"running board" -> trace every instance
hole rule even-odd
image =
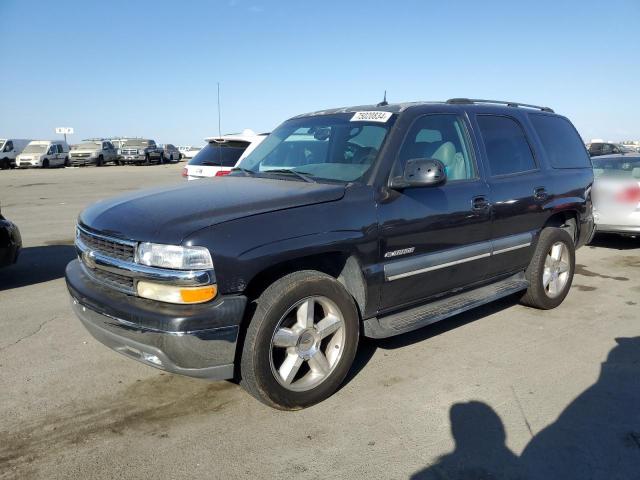
[[[525,279],[524,272],[521,272],[498,282],[468,291],[423,305],[379,318],[375,317],[364,321],[364,333],[366,337],[375,338],[385,338],[411,331],[431,324],[520,291],[528,288],[529,282]]]

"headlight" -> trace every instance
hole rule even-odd
[[[139,244],[136,253],[136,261],[141,264],[154,267],[183,270],[213,269],[213,264],[210,253],[206,247],[187,247],[172,245],[157,244],[145,242]]]
[[[139,149],[138,152],[138,154],[143,155],[146,153],[144,149]]]

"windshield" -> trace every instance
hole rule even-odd
[[[149,140],[144,140],[137,139],[133,140],[127,140],[123,143],[122,147],[145,147],[149,145]]]
[[[29,144],[23,151],[23,153],[43,153],[47,151],[48,145],[46,144]]]
[[[188,163],[190,165],[213,166],[234,167],[242,154],[249,144],[249,142],[231,141],[222,143],[213,142],[209,143],[198,152]]]
[[[92,142],[85,142],[87,143],[82,143],[74,146],[74,149],[77,150],[83,149],[84,150],[97,150],[101,149],[101,144],[97,144]]]
[[[597,159],[599,158],[592,159],[595,177],[606,177],[625,178],[630,179],[635,178],[640,181],[640,156],[636,157],[627,157],[615,158]]]
[[[382,122],[353,120],[357,117],[352,113],[345,114],[322,115],[293,119],[284,123],[275,130],[251,153],[238,164],[240,168],[265,175],[276,175],[275,170],[291,170],[299,172],[315,179],[345,182],[357,181],[367,173],[374,163],[394,120],[390,115]]]

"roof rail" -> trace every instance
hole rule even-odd
[[[495,100],[473,99],[463,98],[454,98],[446,101],[447,104],[490,104],[505,105],[511,107],[522,107],[526,108],[537,109],[545,112],[556,113],[551,108],[528,104],[521,103],[517,102],[499,101]]]

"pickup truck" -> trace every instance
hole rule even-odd
[[[120,149],[120,164],[140,164],[149,165],[153,163],[161,164],[163,161],[164,149],[158,146],[154,140],[148,139],[134,138],[136,139],[127,139]]]
[[[226,176],[180,186],[139,191],[92,205],[79,215],[76,236],[78,258],[67,265],[66,280],[76,314],[95,339],[122,354],[169,372],[214,380],[235,378],[257,399],[278,409],[301,409],[333,395],[350,371],[361,336],[383,338],[415,330],[507,295],[518,294],[524,304],[545,310],[558,306],[568,294],[575,269],[575,249],[587,243],[594,231],[591,198],[593,174],[589,155],[571,121],[548,108],[511,102],[453,99],[445,102],[386,104],[341,108],[300,115],[284,122]]]

